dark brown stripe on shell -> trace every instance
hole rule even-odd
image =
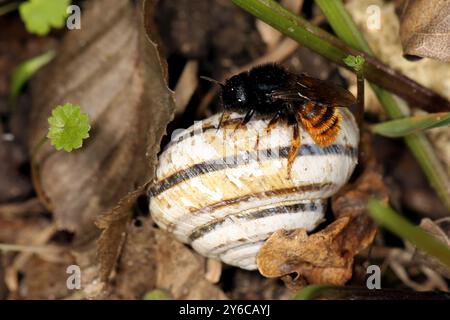
[[[253,243],[253,244],[261,242],[265,242],[265,241],[273,232],[274,231],[263,234],[260,234],[256,239],[256,237],[250,241],[249,240],[248,238],[242,238],[228,243],[224,243],[210,250],[209,249],[209,254],[216,256],[220,256],[227,253],[231,250],[234,250],[248,245]]]
[[[284,214],[298,212],[315,211],[319,208],[315,202],[310,202],[308,203],[299,203],[291,205],[282,205],[277,207],[273,207],[261,210],[251,212],[247,213],[242,213],[231,215],[226,216],[215,220],[196,229],[189,235],[189,241],[191,242],[196,240],[215,230],[231,218],[236,222],[241,221],[255,220],[279,214]]]
[[[190,214],[194,215],[201,214],[210,213],[218,209],[232,205],[242,202],[246,202],[250,200],[255,198],[259,199],[272,197],[279,196],[284,196],[292,194],[316,191],[327,188],[332,187],[334,183],[328,182],[323,183],[318,183],[279,189],[271,190],[255,193],[248,194],[238,197],[228,199],[218,202],[212,204],[202,208],[190,211]]]
[[[227,249],[217,253],[214,253],[219,256],[223,256],[227,254],[231,251],[243,249],[243,248],[252,246],[260,244],[261,245],[266,241],[264,240],[255,240],[257,241],[242,243],[238,245]],[[240,258],[242,260],[246,258],[249,258],[255,255],[252,253],[250,253],[246,255],[241,255]],[[255,263],[256,261],[256,256],[255,258]]]
[[[279,196],[285,196],[298,193],[317,191],[330,188],[334,188],[334,184],[330,182],[324,182],[326,183],[321,183],[285,188],[277,189],[254,193],[244,195],[239,197],[231,198],[211,204],[205,207],[198,209],[190,209],[189,215],[210,214],[215,211],[224,207],[228,207],[235,204],[242,202],[247,202],[256,198],[259,199],[274,197]],[[175,221],[168,223],[166,229],[172,233],[176,228],[183,218],[183,217]],[[322,201],[322,207],[324,204]]]
[[[246,151],[239,154],[228,157],[210,160],[196,164],[183,170],[176,172],[164,179],[156,183],[149,188],[148,196],[156,196],[176,185],[182,182],[206,173],[218,171],[230,168],[235,168],[249,163],[250,159],[255,159],[260,160],[280,158],[287,158],[290,146],[286,146],[278,149],[279,151],[273,148],[269,149],[254,151]],[[333,144],[323,148],[315,144],[303,144],[299,149],[297,156],[308,156],[329,155],[333,154],[338,155],[343,155],[353,157],[357,157],[357,150],[349,145]]]
[[[170,141],[167,145],[164,150],[168,149],[168,148],[181,142],[184,140],[191,138],[199,134],[201,134],[205,133],[205,132],[213,129],[218,130],[217,126],[210,124],[203,124],[201,128],[194,128],[193,130],[181,135],[175,139]],[[243,118],[234,118],[232,119],[228,119],[223,121],[221,125],[222,128],[231,126],[236,125],[242,122]]]

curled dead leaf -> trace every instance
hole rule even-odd
[[[123,244],[125,240],[127,225],[130,220],[131,216],[130,214],[139,196],[145,192],[148,184],[144,184],[139,187],[122,198],[117,205],[98,218],[95,223],[102,232],[97,242],[98,247],[97,252],[98,259],[100,266],[100,279],[105,282],[106,282],[119,256]]]
[[[156,258],[156,249],[155,230],[151,219],[140,218],[138,223],[131,223],[125,224],[123,247],[121,251],[120,257],[114,277],[114,283],[110,285],[111,294],[108,298],[131,299],[141,299],[147,291],[154,289],[156,284],[156,269],[158,266],[158,261]]]
[[[168,122],[173,118],[175,107],[172,93],[167,86],[167,66],[165,61],[160,58],[157,44],[153,41],[153,37],[158,37],[155,33],[152,21],[154,8],[156,2],[152,0],[143,1],[143,18],[138,30],[141,35],[140,47],[140,57],[139,61],[146,70],[142,85],[145,85],[142,104],[149,106],[148,111],[158,114],[158,116],[149,116],[148,121],[142,129],[146,133],[147,159],[148,166],[142,172],[147,177],[147,181],[121,199],[116,206],[106,212],[96,220],[96,225],[103,231],[98,241],[98,256],[100,264],[100,277],[102,281],[106,281],[114,267],[125,239],[127,223],[130,219],[130,214],[137,199],[140,195],[144,194],[153,176],[160,142]]]
[[[401,22],[400,27],[400,36],[405,56],[406,55],[433,58],[439,60],[446,61],[450,61],[450,5],[449,1],[443,0],[402,0],[400,6],[399,12]]]
[[[346,186],[333,198],[333,210],[336,220],[320,231],[308,235],[304,229],[299,229],[289,232],[281,230],[271,235],[259,251],[257,258],[257,263],[260,273],[267,277],[278,277],[282,276],[287,285],[292,288],[297,288],[307,284],[343,284],[352,277],[352,267],[354,256],[371,244],[376,234],[376,226],[366,214],[366,207],[369,197],[376,197],[386,202],[388,201],[388,193],[378,169],[368,136],[365,135],[362,145],[361,159],[364,166],[364,170],[360,177],[353,183]],[[292,279],[287,275],[298,274]]]
[[[167,87],[165,66],[160,59],[156,45],[147,37],[141,17],[141,7],[128,0],[111,1],[99,0],[94,2],[86,2],[83,12],[83,32],[68,32],[54,62],[46,68],[33,84],[33,108],[30,115],[31,123],[29,141],[30,148],[36,145],[37,141],[46,134],[48,117],[55,106],[67,102],[78,104],[89,114],[91,121],[91,135],[81,150],[68,153],[55,151],[48,145],[39,153],[37,159],[41,188],[48,199],[59,228],[74,231],[78,242],[84,238],[91,239],[99,233],[93,222],[102,213],[116,205],[120,199],[140,185],[146,184],[152,177],[161,139],[165,132],[167,123],[172,119],[175,108],[171,91]],[[120,234],[120,227],[116,224],[114,234]],[[116,222],[122,220],[116,217],[109,220]],[[103,226],[107,230],[105,218]]]
[[[328,283],[337,284],[341,283],[340,278],[341,274],[336,278],[333,272],[329,272],[328,268],[347,268],[348,260],[341,252],[339,248],[340,243],[335,240],[345,229],[351,219],[348,216],[337,220],[322,231],[313,234],[308,236],[306,229],[298,229],[290,231],[280,230],[274,233],[265,243],[258,253],[257,262],[260,273],[267,277],[278,277],[293,273],[299,273],[309,283]]]
[[[101,298],[141,299],[145,293],[156,288],[164,290],[174,299],[226,299],[225,295],[220,288],[209,281],[206,276],[206,259],[195,253],[168,233],[157,228],[151,218],[140,217],[138,224],[130,223],[126,224],[126,234],[117,267],[112,276],[114,280],[105,288],[106,295],[102,294]]]
[[[228,299],[219,287],[207,280],[206,275],[206,259],[188,248],[168,233],[155,228],[156,250],[157,271],[156,282],[156,287],[169,291],[174,299]]]

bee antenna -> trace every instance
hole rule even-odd
[[[206,76],[200,76],[200,78],[206,80],[215,84],[217,84],[221,86],[222,88],[224,85],[223,83],[219,81]]]

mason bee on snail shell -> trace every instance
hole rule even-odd
[[[235,112],[231,107],[225,118],[220,113],[197,123],[175,136],[160,156],[154,184],[149,189],[151,215],[159,227],[173,233],[177,239],[187,244],[204,256],[219,259],[228,264],[250,270],[256,269],[256,255],[266,239],[275,231],[283,229],[288,230],[303,228],[310,232],[323,222],[328,199],[348,181],[357,163],[359,132],[354,117],[348,109],[335,105],[336,113],[339,118],[339,129],[329,144],[320,144],[305,126],[298,126],[299,143],[293,157],[289,160],[295,133],[292,124],[287,121],[272,122],[272,118],[256,112],[249,120],[241,110]]]

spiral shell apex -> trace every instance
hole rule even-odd
[[[329,146],[322,148],[316,144],[305,130],[300,129],[301,145],[292,166],[291,174],[287,173],[287,157],[292,137],[292,127],[281,122],[268,133],[266,129],[269,120],[253,118],[245,127],[235,130],[233,125],[242,119],[243,115],[234,113],[218,130],[219,114],[197,123],[175,136],[160,156],[155,182],[149,190],[151,215],[159,227],[173,233],[177,239],[190,245],[202,255],[219,259],[228,264],[250,270],[256,269],[256,255],[265,240],[274,232],[281,229],[290,230],[300,228],[312,231],[324,220],[327,199],[347,182],[357,163],[357,148],[359,140],[359,132],[353,116],[347,109],[339,108],[342,118],[341,129],[335,141]]]

